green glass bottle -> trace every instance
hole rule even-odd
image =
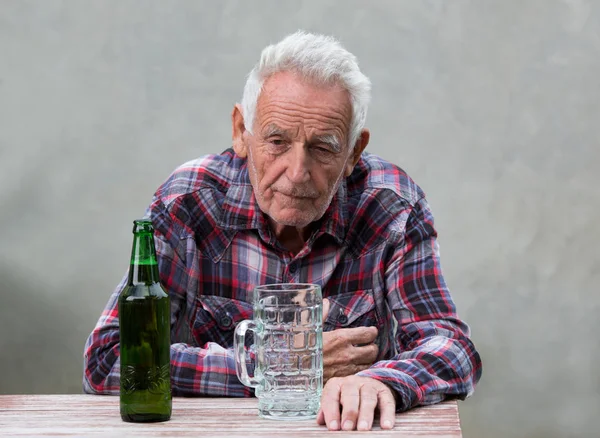
[[[153,234],[154,230],[150,220],[134,220],[134,233],[128,281],[119,298],[120,354],[120,412],[123,420],[129,422],[153,422],[170,420],[172,405],[170,375],[170,299],[160,283],[159,274]]]

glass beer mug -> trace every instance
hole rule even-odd
[[[255,388],[261,417],[272,419],[304,419],[315,418],[319,409],[323,383],[322,333],[322,295],[320,286],[312,284],[275,284],[255,287],[254,292],[253,319],[241,321],[235,329],[234,347],[237,376],[244,385]],[[255,355],[253,376],[248,376],[245,343],[245,336],[248,329],[254,333],[254,347]]]

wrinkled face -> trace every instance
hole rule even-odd
[[[243,148],[247,154],[250,178],[259,207],[277,224],[302,228],[321,218],[327,209],[342,179],[350,174],[355,164],[355,157],[348,145],[351,116],[351,104],[347,91],[338,86],[316,86],[303,81],[293,73],[284,72],[275,74],[266,80],[258,101],[252,134],[245,130],[243,137]]]

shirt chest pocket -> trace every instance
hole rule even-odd
[[[217,296],[205,295],[207,296],[198,296],[196,302],[197,308],[192,329],[193,335],[197,345],[202,346],[208,342],[215,342],[224,347],[229,348],[233,346],[234,331],[237,324],[244,319],[251,319],[253,313],[252,304],[243,301]]]
[[[374,326],[379,327],[380,323],[380,318],[378,314],[372,289],[359,291],[347,292],[333,296],[326,297],[330,302],[330,309],[326,320],[324,323],[324,330],[328,331],[337,329],[364,326]]]

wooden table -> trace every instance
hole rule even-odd
[[[0,436],[7,436],[141,436],[245,437],[257,436],[266,437],[310,437],[323,436],[328,433],[325,427],[317,425],[315,420],[293,421],[266,420],[257,416],[257,399],[215,398],[174,398],[172,416],[169,422],[142,424],[124,423],[119,416],[119,397],[71,394],[73,395],[0,395]],[[436,405],[414,409],[406,413],[398,414],[394,430],[381,430],[377,424],[371,432],[330,432],[336,437],[350,435],[385,437],[462,437],[456,400]]]

